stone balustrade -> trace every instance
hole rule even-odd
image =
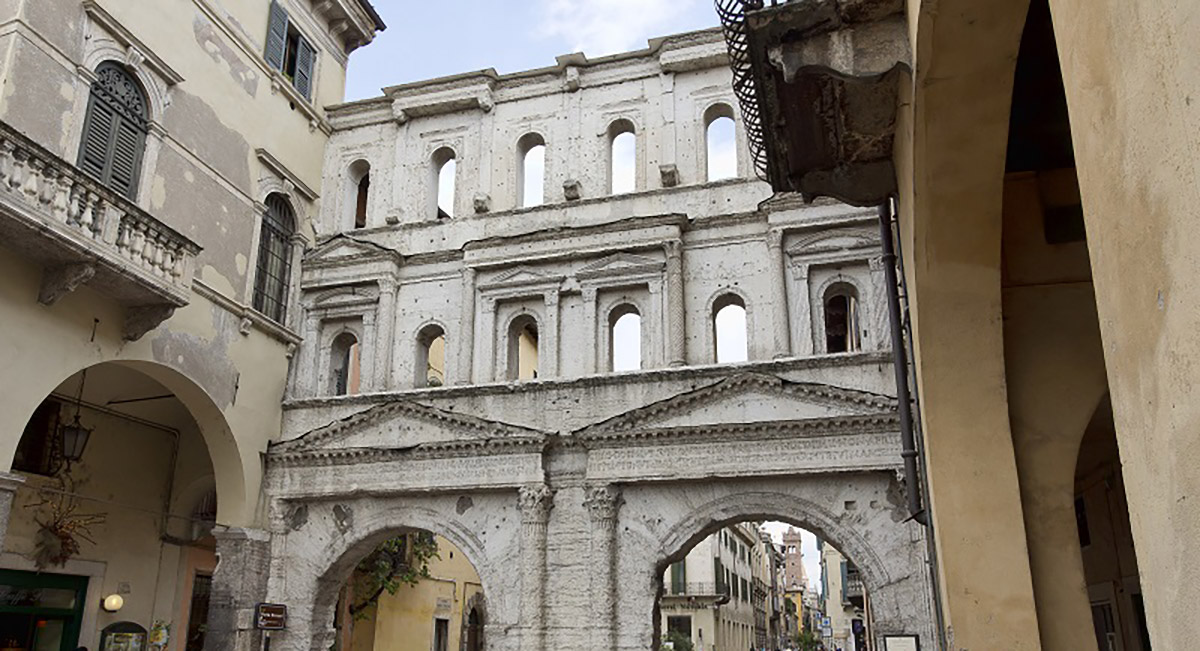
[[[43,263],[47,271],[40,300],[48,305],[83,282],[129,306],[166,313],[189,302],[195,256],[201,251],[198,245],[93,178],[0,121],[0,230],[14,249]]]

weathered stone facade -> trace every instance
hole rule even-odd
[[[272,557],[266,600],[290,604],[291,626],[272,640],[277,649],[327,649],[332,641],[336,596],[357,561],[377,543],[408,528],[432,530],[463,550],[478,570],[487,604],[485,639],[488,649],[645,649],[657,638],[656,603],[664,569],[703,537],[734,521],[773,518],[801,524],[841,548],[861,568],[872,599],[875,634],[932,634],[923,530],[906,518],[875,214],[832,203],[809,205],[771,195],[740,160],[738,179],[705,181],[705,121],[734,106],[721,35],[708,31],[657,40],[649,50],[592,61],[574,54],[552,68],[504,76],[486,72],[385,89],[386,96],[333,108],[318,246],[307,254],[301,274],[304,342],[294,361],[282,441],[270,448],[266,482]],[[519,209],[519,143],[532,132],[546,145],[544,204]],[[731,302],[745,308],[747,361],[715,365],[715,310]],[[608,194],[609,149],[616,122],[632,124],[637,139],[634,192]],[[631,309],[641,316],[641,370],[611,373],[613,315]],[[360,394],[336,396],[346,385],[331,381],[335,339],[348,331],[359,345]],[[512,323],[533,318],[538,332],[537,380],[515,381]],[[827,302],[834,293],[853,297],[849,352],[827,353]],[[445,384],[425,387],[424,333],[432,326],[446,337]],[[454,211],[438,216],[436,166],[446,154],[456,159]],[[350,171],[370,169],[365,225],[354,229],[357,181]]]

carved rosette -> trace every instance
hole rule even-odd
[[[546,534],[549,513],[553,505],[554,491],[544,483],[521,487],[518,494],[518,504],[521,512],[522,562],[521,618],[524,629],[520,644],[521,651],[543,651],[545,635]]]
[[[584,504],[590,514],[591,524],[591,548],[593,611],[594,629],[590,645],[594,651],[611,651],[616,648],[617,576],[616,538],[619,506],[622,502],[619,487],[609,484],[588,487]]]

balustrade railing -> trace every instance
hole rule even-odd
[[[162,302],[178,305],[186,304],[192,280],[193,262],[200,249],[194,242],[158,220],[115,192],[6,124],[0,121],[0,201],[15,209],[10,216],[39,222],[40,230],[67,240],[59,243],[69,248],[82,246],[109,266],[123,275],[130,275],[166,294]]]

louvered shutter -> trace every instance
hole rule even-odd
[[[108,176],[108,184],[115,191],[131,199],[136,199],[137,180],[144,144],[145,134],[126,120],[120,120],[116,126],[112,150],[111,165]]]
[[[298,44],[294,85],[297,91],[307,99],[311,99],[311,90],[315,57],[315,51],[311,45],[301,37]]]
[[[276,2],[271,2],[269,10],[269,20],[264,57],[268,64],[279,71],[283,69],[286,45],[288,18],[286,11]]]
[[[107,165],[109,148],[112,138],[112,131],[117,119],[112,108],[93,94],[90,98],[79,155],[78,166],[85,172],[103,182]]]

